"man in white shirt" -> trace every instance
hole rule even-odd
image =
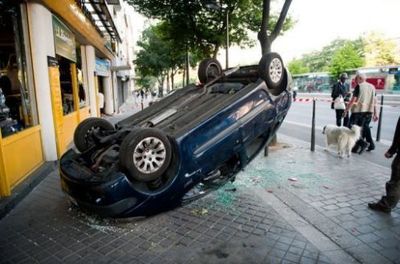
[[[354,90],[353,95],[345,111],[346,116],[350,109],[352,114],[350,119],[350,123],[362,127],[362,137],[357,141],[356,145],[351,152],[357,152],[360,154],[368,147],[367,151],[371,151],[375,149],[375,146],[372,138],[371,133],[369,126],[372,119],[375,123],[378,119],[376,108],[375,87],[371,84],[366,81],[366,75],[362,73],[357,72],[355,79],[358,85]],[[365,143],[364,138],[366,141]]]

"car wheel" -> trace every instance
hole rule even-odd
[[[279,54],[271,52],[271,53],[264,54],[259,63],[259,74],[262,79],[266,82],[267,86],[270,90],[275,91],[280,90],[282,85],[281,85],[285,77],[286,73],[283,62]]]
[[[81,152],[83,152],[94,146],[96,143],[92,137],[93,133],[103,133],[106,131],[111,131],[115,130],[114,126],[108,121],[97,117],[91,117],[93,118],[88,118],[81,122],[77,127],[74,133],[74,142],[77,149]]]
[[[142,182],[150,182],[155,180],[162,176],[169,166],[171,161],[172,151],[170,142],[166,135],[161,131],[153,128],[136,129],[128,134],[122,142],[120,150],[120,163],[122,167],[127,173],[131,177],[136,180]]]
[[[199,65],[198,72],[198,77],[201,83],[205,84],[213,79],[214,79],[222,74],[222,68],[220,64],[216,59],[209,58],[201,61]]]

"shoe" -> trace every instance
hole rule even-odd
[[[374,150],[375,148],[375,146],[373,145],[369,145],[369,146],[366,151],[369,152]]]
[[[361,155],[367,147],[369,145],[367,143],[363,141],[364,142],[360,142],[359,146],[360,144],[360,149],[358,150],[358,154],[360,154]]]
[[[358,153],[359,149],[359,147],[360,146],[356,145],[352,148],[351,152],[354,153]]]
[[[368,207],[373,210],[376,211],[387,213],[391,213],[391,208],[389,208],[385,206],[378,202],[376,203],[368,203]]]
[[[362,144],[360,147],[359,151],[358,149],[358,154],[361,155],[367,147],[367,145],[366,144]]]

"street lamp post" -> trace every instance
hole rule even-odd
[[[215,1],[217,0],[206,0],[202,2],[204,3],[204,5],[207,9],[220,10],[225,11],[226,15],[225,20],[226,18],[226,69],[230,68],[229,67],[229,11],[227,6],[222,6]]]
[[[229,12],[227,8],[225,8],[226,14],[226,69],[230,68],[229,67],[229,43],[230,45],[229,40]]]

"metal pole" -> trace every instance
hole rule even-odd
[[[229,10],[230,9],[226,8],[226,69],[230,68],[229,67],[229,44],[230,46],[229,41]]]
[[[380,110],[378,124],[376,140],[378,143],[380,140],[381,128],[382,118],[383,110],[384,96],[385,95],[381,94],[381,97]]]
[[[311,151],[315,152],[315,110],[316,102],[315,98],[313,98],[313,102],[312,117],[312,122],[311,139]]]

